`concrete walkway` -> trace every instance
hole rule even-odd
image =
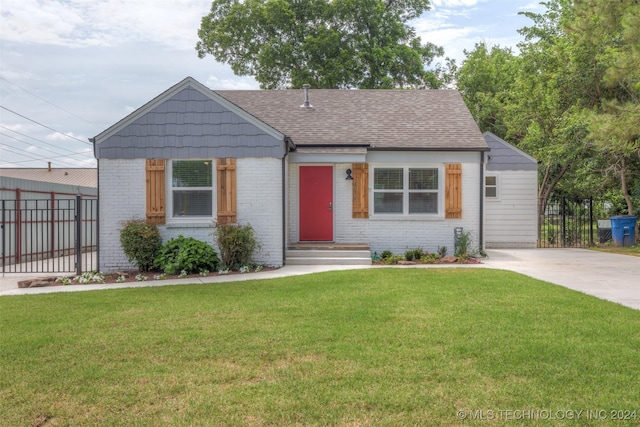
[[[514,271],[538,279],[546,281],[636,309],[640,310],[640,257],[627,256],[580,249],[506,249],[504,250],[487,250],[489,257],[477,265],[464,265],[465,268],[493,268]],[[74,285],[27,289],[17,289],[17,282],[25,277],[44,276],[43,274],[22,276],[8,274],[0,278],[0,295],[19,295],[141,287],[162,286],[179,284],[202,283],[216,283],[285,277],[327,271],[380,267],[318,265],[314,266],[286,266],[277,270],[254,273],[171,280],[94,285]],[[460,267],[460,265],[437,266],[429,265],[402,267],[403,268],[427,268]]]

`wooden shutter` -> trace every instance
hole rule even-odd
[[[217,159],[217,220],[218,224],[237,223],[236,202],[236,158],[227,158],[225,159]]]
[[[148,222],[155,224],[164,224],[166,219],[165,166],[165,160],[161,159],[146,159],[146,218]]]
[[[368,218],[368,163],[353,163],[352,168],[353,185],[352,216],[354,218]]]
[[[462,218],[462,169],[461,164],[445,164],[445,218],[449,219]]]

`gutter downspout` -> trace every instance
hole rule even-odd
[[[282,235],[282,244],[283,242],[282,255],[283,265],[287,264],[286,263],[287,231],[286,222],[287,215],[286,206],[287,195],[286,180],[287,172],[286,163],[286,159],[288,155],[289,151],[295,149],[295,146],[289,137],[284,137],[285,147],[285,151],[284,155],[282,159],[282,228],[283,226]]]
[[[481,152],[480,173],[480,183],[479,187],[480,195],[480,211],[479,222],[480,220],[479,229],[479,248],[484,252],[484,243],[483,239],[484,225],[484,179],[485,157],[485,152],[483,151]]]

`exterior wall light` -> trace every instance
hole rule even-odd
[[[346,171],[346,175],[347,175],[345,179],[348,180],[353,180],[352,174],[352,170],[351,169],[347,169]]]

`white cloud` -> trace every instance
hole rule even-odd
[[[145,0],[128,1],[124,0],[71,0],[67,1],[43,0],[3,0],[0,4],[0,15],[3,19],[2,39],[8,41],[75,47],[88,46],[113,46],[134,41],[148,41],[159,42],[169,46],[184,48],[192,48],[197,40],[197,32],[202,16],[207,13],[211,4],[210,0],[179,0],[167,1]]]
[[[478,3],[478,0],[432,0],[433,4],[437,7],[459,7],[463,6],[467,7],[469,6],[473,6]]]
[[[206,86],[214,90],[216,89],[225,90],[246,90],[259,89],[259,86],[255,80],[251,77],[220,78],[214,75],[210,75],[204,83]]]
[[[71,132],[59,133],[57,132],[53,132],[46,135],[44,139],[47,141],[57,142],[60,141],[65,142],[79,143],[78,139],[81,141],[88,141],[86,136],[78,135]]]
[[[522,11],[538,11],[542,10],[546,7],[543,5],[538,1],[534,1],[532,2],[527,4],[519,7],[518,9]]]

